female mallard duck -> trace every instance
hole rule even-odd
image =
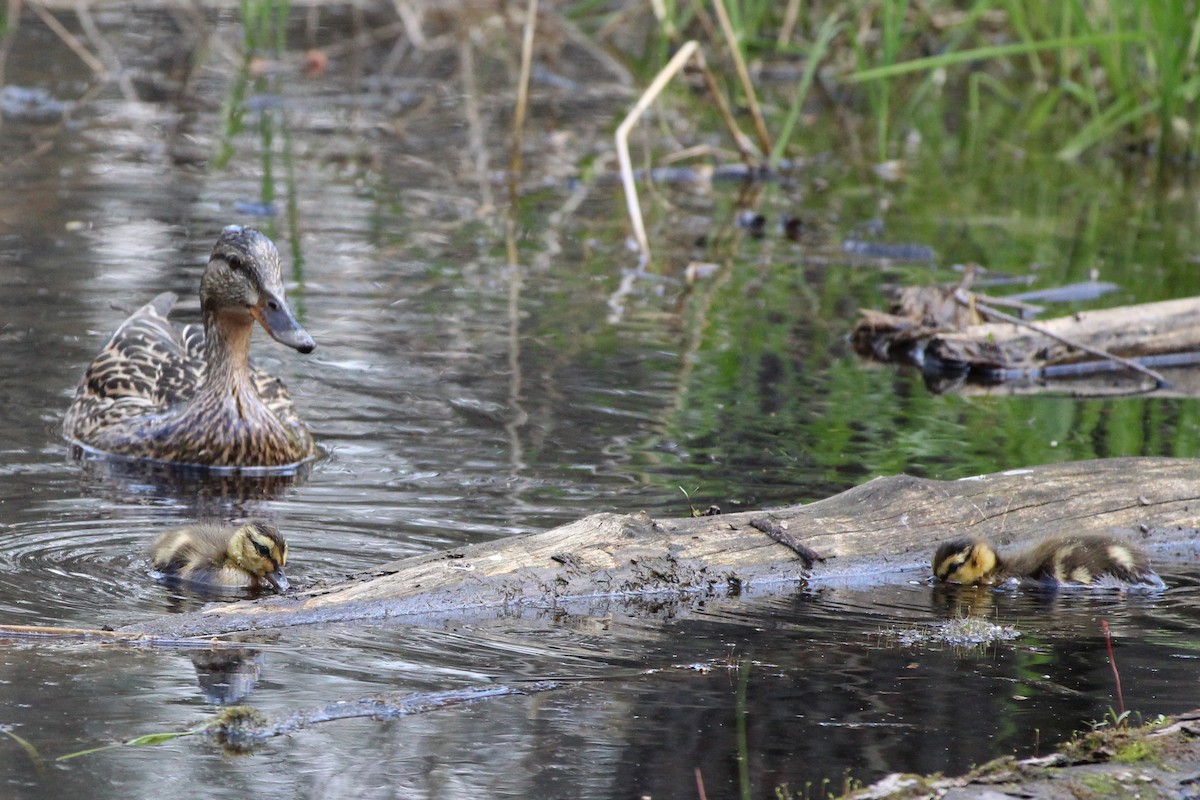
[[[972,537],[963,537],[940,544],[934,556],[932,566],[935,577],[946,582],[970,585],[992,585],[1011,580],[1026,580],[1048,585],[1083,585],[1109,587],[1136,586],[1163,588],[1162,580],[1151,568],[1148,555],[1135,545],[1114,536],[1088,534],[1063,536],[1047,539],[1010,555],[1002,556],[986,541]]]
[[[232,467],[282,467],[311,459],[316,449],[308,429],[296,413],[283,382],[250,365],[248,349],[255,320],[276,340],[305,354],[314,350],[314,342],[299,324],[285,302],[278,251],[269,238],[252,228],[228,225],[217,240],[199,287],[204,324],[178,327],[166,318],[177,296],[165,292],[135,312],[116,331],[82,377],[64,421],[64,437],[85,448],[119,456],[196,465]]]
[[[238,527],[204,524],[193,525],[162,534],[151,547],[152,568],[170,579],[199,584],[211,588],[264,588],[269,585],[277,592],[285,592],[289,586],[284,570],[288,554],[287,544],[281,533],[271,524],[252,522]]]

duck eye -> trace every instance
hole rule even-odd
[[[257,542],[253,542],[254,546],[257,551],[261,556],[265,558],[270,556],[270,548],[267,546]]]
[[[242,271],[245,267],[245,263],[239,256],[233,255],[228,255],[226,260],[230,268],[235,271]]]

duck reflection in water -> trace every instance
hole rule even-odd
[[[224,647],[193,652],[189,654],[195,668],[200,689],[207,701],[217,705],[227,705],[239,703],[251,693],[260,675],[265,659],[263,651],[250,648],[232,648]]]

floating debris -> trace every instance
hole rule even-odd
[[[889,631],[887,635],[894,638],[900,645],[907,646],[945,644],[957,647],[975,647],[1018,638],[1021,634],[1015,627],[998,625],[975,617],[961,617],[923,627]]]

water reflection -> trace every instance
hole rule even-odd
[[[204,706],[248,701],[274,721],[323,707],[332,699],[354,702],[375,693],[430,692],[555,678],[564,688],[538,695],[505,697],[383,722],[340,721],[310,727],[251,756],[287,765],[272,774],[290,793],[335,784],[348,767],[419,797],[443,796],[447,786],[499,796],[556,795],[568,787],[592,797],[674,796],[680,786],[693,786],[698,767],[710,796],[734,793],[739,785],[739,724],[744,724],[753,794],[769,796],[783,782],[795,789],[852,776],[867,781],[905,762],[917,770],[960,772],[995,755],[1041,752],[1087,721],[1102,719],[1114,700],[1112,673],[1098,619],[1109,621],[1129,708],[1148,718],[1178,702],[1170,688],[1191,679],[1194,635],[1200,624],[1194,602],[1200,575],[1163,570],[1173,590],[1145,603],[1115,603],[1070,593],[1051,606],[1028,594],[995,592],[991,616],[1022,631],[1017,641],[975,648],[897,646],[885,633],[896,626],[929,624],[933,590],[920,583],[893,582],[870,590],[825,589],[716,603],[677,618],[616,617],[567,627],[543,620],[541,637],[531,636],[531,620],[421,628],[386,626],[354,631],[294,630],[287,637],[242,648],[108,651],[71,645],[9,640],[0,652],[0,665],[39,716],[15,709],[14,723],[47,757],[102,742],[105,729],[122,738],[159,730],[188,730],[213,713]],[[93,765],[127,779],[152,762],[169,785],[180,785],[212,758],[204,744],[193,741],[162,746],[149,755],[130,748],[89,756]],[[63,713],[79,699],[62,689],[82,678],[125,698],[118,676],[136,670],[137,708],[157,707],[151,725],[132,709],[92,703],[79,715]],[[90,770],[72,763],[30,786],[72,785]],[[1154,618],[1176,618],[1177,631],[1147,638]],[[357,744],[352,752],[335,745],[347,737]],[[382,763],[379,752],[392,752],[396,760]]]
[[[200,689],[207,702],[217,705],[227,705],[240,703],[248,697],[258,680],[266,659],[262,652],[254,649],[235,649],[221,648],[188,653],[195,668]]]
[[[8,79],[74,101],[74,124],[47,131],[0,125],[5,191],[0,192],[0,612],[5,622],[117,627],[203,602],[154,582],[144,550],[161,530],[200,518],[267,517],[289,534],[289,576],[299,589],[401,557],[536,530],[603,510],[682,514],[715,503],[727,509],[827,496],[881,472],[954,477],[1072,457],[1195,454],[1196,404],[1185,400],[1077,401],[1071,398],[931,398],[916,377],[863,369],[845,347],[846,326],[858,307],[878,307],[881,283],[913,277],[890,268],[856,268],[804,243],[767,236],[693,284],[681,269],[742,200],[719,189],[673,195],[678,260],[624,294],[620,323],[605,321],[628,256],[620,196],[601,184],[563,192],[592,153],[605,153],[627,93],[567,34],[561,63],[582,91],[536,90],[521,221],[522,280],[516,290],[494,221],[491,165],[507,163],[508,56],[493,51],[478,71],[474,120],[464,116],[456,52],[491,38],[467,19],[449,49],[351,47],[374,12],[323,6],[303,26],[321,44],[338,44],[326,75],[281,81],[285,111],[269,120],[299,156],[281,240],[303,243],[303,285],[288,288],[321,350],[304,362],[261,349],[255,361],[283,379],[329,456],[302,475],[232,479],[72,459],[56,430],[79,375],[117,321],[112,310],[168,290],[193,298],[212,235],[264,197],[262,134],[251,125],[228,141],[240,156],[216,170],[231,62],[197,41],[242,42],[237,16],[220,12],[181,36],[173,11],[109,12],[98,24],[124,64],[140,71],[133,96],[103,88],[81,99],[94,76],[41,25],[14,27]],[[274,717],[382,692],[441,691],[557,677],[566,688],[392,720],[329,722],[232,759],[194,738],[107,751],[38,771],[21,747],[0,736],[4,796],[120,798],[206,791],[224,797],[691,797],[699,766],[709,796],[733,796],[746,763],[755,797],[853,775],[865,781],[892,769],[960,771],[993,755],[1034,753],[1105,713],[1115,698],[1100,618],[1109,622],[1128,707],[1148,717],[1194,705],[1198,580],[1191,551],[1162,572],[1172,589],[1160,597],[940,593],[906,575],[725,603],[608,609],[340,630],[308,628],[238,653],[0,639],[0,693],[9,726],[47,758],[139,735],[196,728],[235,697]],[[872,219],[887,205],[894,241],[938,241],[950,260],[1040,261],[1052,281],[1079,267],[1073,232],[1094,207],[1122,216],[1131,198],[1095,163],[1069,174],[1002,169],[971,211],[920,194],[971,202],[953,173],[922,174],[905,196],[822,167],[762,193],[759,212],[773,218],[801,207],[815,229]],[[1195,267],[1136,231],[1097,246],[1115,274],[1161,270],[1129,291],[1149,294],[1195,283]],[[1021,630],[1020,639],[978,648],[898,644],[888,630],[929,625],[968,612]],[[1154,209],[1155,231],[1190,231],[1196,198],[1183,189]],[[995,219],[1038,220],[1036,236]],[[1130,226],[1099,222],[1086,229],[1122,236]],[[191,51],[219,56],[196,65]]]
[[[80,485],[83,492],[119,502],[140,503],[186,503],[193,516],[207,518],[242,516],[265,501],[283,496],[292,488],[302,484],[313,468],[308,462],[286,472],[217,470],[199,467],[122,459],[105,456],[87,457],[79,447],[72,447],[72,454],[81,464]]]

